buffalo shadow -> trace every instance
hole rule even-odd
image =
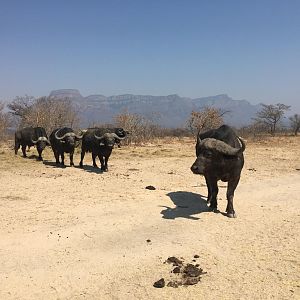
[[[26,159],[26,158],[29,159],[34,160],[41,161],[43,160],[40,160],[38,155],[33,154],[29,155],[25,156],[27,157],[21,156]]]
[[[56,164],[56,162],[47,160],[43,160],[43,164],[47,166],[49,166],[55,168],[65,168],[69,166],[67,165]]]
[[[97,167],[99,168],[95,168],[94,166],[87,165],[83,165],[81,168],[78,164],[78,166],[75,166],[75,168],[81,169],[81,170],[92,173],[103,174],[104,172],[105,171],[101,170],[101,168]]]
[[[209,212],[209,207],[207,206],[207,202],[202,195],[190,192],[182,191],[178,191],[176,192],[171,192],[167,194],[170,198],[176,207],[172,208],[167,206],[162,206],[167,208],[161,211],[162,216],[163,214],[162,218],[167,219],[185,218],[193,220],[197,220],[200,218],[191,215],[198,214],[204,212]]]

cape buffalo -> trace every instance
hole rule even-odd
[[[217,181],[221,180],[228,183],[226,196],[228,201],[226,211],[229,218],[236,217],[233,205],[233,199],[235,190],[239,182],[240,176],[244,163],[244,158],[243,153],[245,149],[245,144],[243,140],[237,136],[233,129],[226,125],[223,125],[217,129],[212,130],[202,133],[203,134],[198,133],[196,147],[196,154],[197,158],[191,167],[192,173],[197,174],[204,175],[208,190],[208,201],[212,210],[217,210],[217,200],[218,188]]]
[[[56,160],[56,164],[60,164],[59,157],[60,155],[61,157],[61,165],[64,165],[64,153],[69,153],[70,155],[70,166],[74,166],[73,160],[73,156],[75,148],[78,145],[75,143],[82,139],[82,135],[76,135],[73,129],[65,127],[61,128],[59,128],[52,131],[50,135],[50,140],[53,152]]]
[[[108,171],[108,160],[112,152],[115,143],[119,144],[121,140],[125,138],[128,133],[121,128],[113,128],[115,129],[107,128],[89,128],[84,134],[82,140],[82,147],[81,156],[80,167],[83,167],[83,160],[86,152],[92,152],[93,165],[96,169],[98,167],[96,163],[96,158],[98,155],[101,165],[101,171]]]
[[[39,155],[38,159],[42,161],[42,152],[47,145],[49,146],[50,144],[45,129],[42,127],[27,127],[22,129],[15,132],[15,144],[14,151],[15,149],[15,154],[17,154],[19,148],[22,147],[22,152],[24,157],[26,157],[26,147],[36,146]]]

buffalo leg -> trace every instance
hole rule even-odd
[[[217,180],[213,179],[214,180],[209,179],[209,185],[211,189],[210,207],[211,210],[217,210],[217,205],[218,207],[217,201],[218,189]]]
[[[97,164],[96,163],[96,158],[98,156],[94,153],[92,153],[93,167],[98,168]]]
[[[102,155],[98,155],[99,161],[100,159],[101,166],[101,170],[104,171],[105,171],[105,166],[104,159]]]
[[[239,181],[239,177],[235,179],[228,182],[227,193],[226,198],[227,196],[227,209],[226,207],[227,216],[231,218],[235,218],[236,216],[233,205],[233,201],[234,193]]]
[[[105,156],[104,159],[104,171],[106,171],[107,173],[108,169],[108,161],[109,157]]]
[[[38,160],[42,160],[40,161],[44,160],[42,158],[42,151],[44,150],[39,150],[38,148],[38,153],[39,155]]]
[[[57,166],[59,163],[59,155],[57,151],[53,151],[55,157],[56,163]]]
[[[207,187],[208,193],[207,199],[207,203],[210,203],[211,202],[212,194],[212,189],[209,181],[207,177],[205,177]]]
[[[22,149],[23,157],[27,157],[26,152],[26,145],[22,145]]]
[[[81,159],[79,165],[82,169],[83,166],[83,160],[85,155],[85,151],[82,151],[81,154]]]
[[[64,166],[64,160],[65,156],[64,158],[64,152],[62,152],[61,155],[61,165]]]
[[[19,148],[20,148],[20,144],[17,142],[15,142],[15,146],[14,151],[15,149],[15,154],[16,156]]]
[[[74,153],[72,151],[70,154],[70,166],[74,166],[73,157]]]

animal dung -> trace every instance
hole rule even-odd
[[[203,269],[199,267],[199,264],[195,264],[195,265],[190,263],[186,264],[182,261],[184,260],[182,257],[182,260],[174,256],[172,256],[167,259],[164,263],[172,264],[174,268],[171,272],[173,278],[167,283],[167,287],[179,288],[177,287],[182,286],[194,285],[201,281],[201,275],[207,274],[205,273],[207,272],[203,272]],[[156,287],[160,287],[160,288],[165,286],[165,282],[164,278],[162,278],[154,283],[153,286]],[[199,255],[194,255],[194,258],[199,258]]]
[[[175,266],[182,266],[183,262],[179,259],[173,256],[171,257],[170,257],[165,261],[168,263],[172,263],[174,267]]]
[[[164,278],[159,279],[161,280],[156,281],[153,285],[155,288],[163,288],[165,286],[165,282]]]
[[[145,187],[145,189],[152,190],[156,190],[156,188],[154,186],[150,185],[149,185]]]

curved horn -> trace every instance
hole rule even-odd
[[[34,145],[35,144],[37,143],[39,139],[35,140],[31,139],[31,141]]]
[[[105,136],[105,134],[101,136],[97,136],[95,132],[94,135],[94,137],[98,140],[102,140]]]
[[[65,138],[67,136],[69,136],[74,135],[75,137],[75,133],[71,132],[65,133],[62,137],[58,137],[57,134],[61,129],[60,129],[56,131],[55,134],[55,138],[59,140],[61,140]]]
[[[31,139],[32,143],[35,144],[39,141],[42,141],[49,142],[47,138],[43,136],[41,137],[40,137],[36,140]]]
[[[118,140],[122,140],[126,138],[126,136],[122,137],[121,137],[114,133],[111,133],[110,135],[115,138],[120,139]]]
[[[240,137],[238,137],[239,141],[241,145],[240,152],[244,152],[246,148],[246,144],[244,140]]]
[[[243,140],[239,138],[239,142],[240,141],[242,146],[241,148],[237,148],[233,147],[222,141],[214,139],[215,138],[207,138],[202,141],[201,142],[201,146],[202,146],[209,149],[214,149],[221,153],[225,154],[226,155],[233,156],[237,155],[245,150],[245,144]]]
[[[83,138],[83,134],[81,135],[76,135],[75,133],[75,138],[80,140],[81,139]]]

